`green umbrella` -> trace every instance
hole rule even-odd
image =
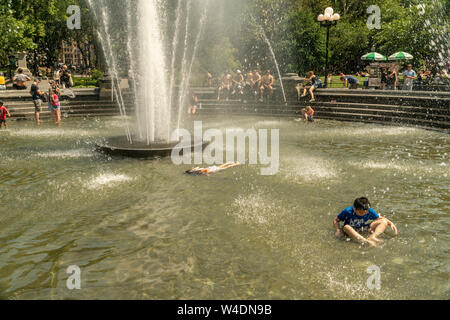
[[[361,57],[362,60],[373,61],[386,61],[387,59],[386,57],[376,52],[371,52]]]
[[[398,52],[396,53],[395,53],[389,57],[389,60],[408,60],[413,59],[413,56],[411,54],[404,52]]]

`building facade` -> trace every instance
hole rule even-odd
[[[69,43],[65,41],[62,41],[61,48],[61,54],[60,63],[70,66],[74,66],[78,69],[84,69],[92,65],[92,59],[95,55],[93,45],[87,42],[81,44],[83,51],[88,56],[83,59],[83,54],[76,42]]]

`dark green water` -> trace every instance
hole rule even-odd
[[[261,118],[203,118],[205,128],[280,128],[280,172],[273,176],[260,176],[260,166],[245,165],[208,177],[185,176],[183,171],[193,166],[176,166],[168,159],[153,161],[110,158],[94,152],[94,143],[98,138],[122,133],[121,124],[117,117],[98,120],[67,120],[60,129],[48,125],[38,129],[30,123],[10,122],[10,133],[0,133],[0,297],[6,299],[411,299],[450,298],[449,230],[450,226],[449,160],[450,148],[448,135],[418,129],[323,121],[311,126],[289,120]],[[374,249],[335,239],[332,219],[358,196],[368,196],[376,210],[396,223],[400,233],[398,239],[386,235],[384,245]],[[82,270],[81,290],[69,291],[66,286],[66,268],[77,264]],[[370,290],[366,285],[368,267],[373,265],[381,267],[381,290]]]

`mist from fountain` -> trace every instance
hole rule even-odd
[[[98,36],[100,41],[112,79],[113,90],[115,99],[119,105],[120,114],[125,120],[125,128],[127,140],[131,145],[135,141],[149,145],[169,143],[172,132],[179,128],[181,123],[182,111],[189,88],[189,81],[197,51],[206,20],[209,2],[194,0],[178,1],[174,19],[167,17],[168,0],[142,0],[121,2],[106,0],[87,0],[99,25]],[[129,123],[123,92],[120,83],[125,73],[128,78],[130,86],[133,92],[132,101],[135,108],[135,126],[133,131]],[[122,8],[126,11],[122,21],[116,17],[122,13],[115,11]],[[169,34],[169,23],[175,21],[173,33]],[[201,10],[201,17],[195,20],[195,16]]]

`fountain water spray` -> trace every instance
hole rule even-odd
[[[284,100],[284,103],[287,104],[287,100],[285,92],[281,74],[277,60],[271,44],[265,33],[261,27],[261,33],[266,42],[273,57],[274,61],[278,74],[280,81],[280,85],[281,87]]]
[[[195,0],[178,1],[175,13],[175,24],[173,34],[169,36],[166,29],[170,20],[165,17],[167,2],[163,0],[150,0],[124,1],[108,0],[87,0],[96,18],[100,23],[98,34],[112,78],[115,99],[119,105],[120,114],[125,120],[127,141],[131,144],[136,140],[140,143],[144,142],[148,145],[170,142],[171,133],[180,126],[182,113],[186,99],[192,68],[203,29],[206,21],[208,2]],[[135,133],[130,129],[125,104],[124,94],[120,85],[122,77],[127,73],[133,94],[131,100],[135,107]],[[194,19],[195,10],[200,2],[203,9],[200,19]],[[123,24],[116,16],[126,14]],[[125,12],[116,10],[125,8]]]

